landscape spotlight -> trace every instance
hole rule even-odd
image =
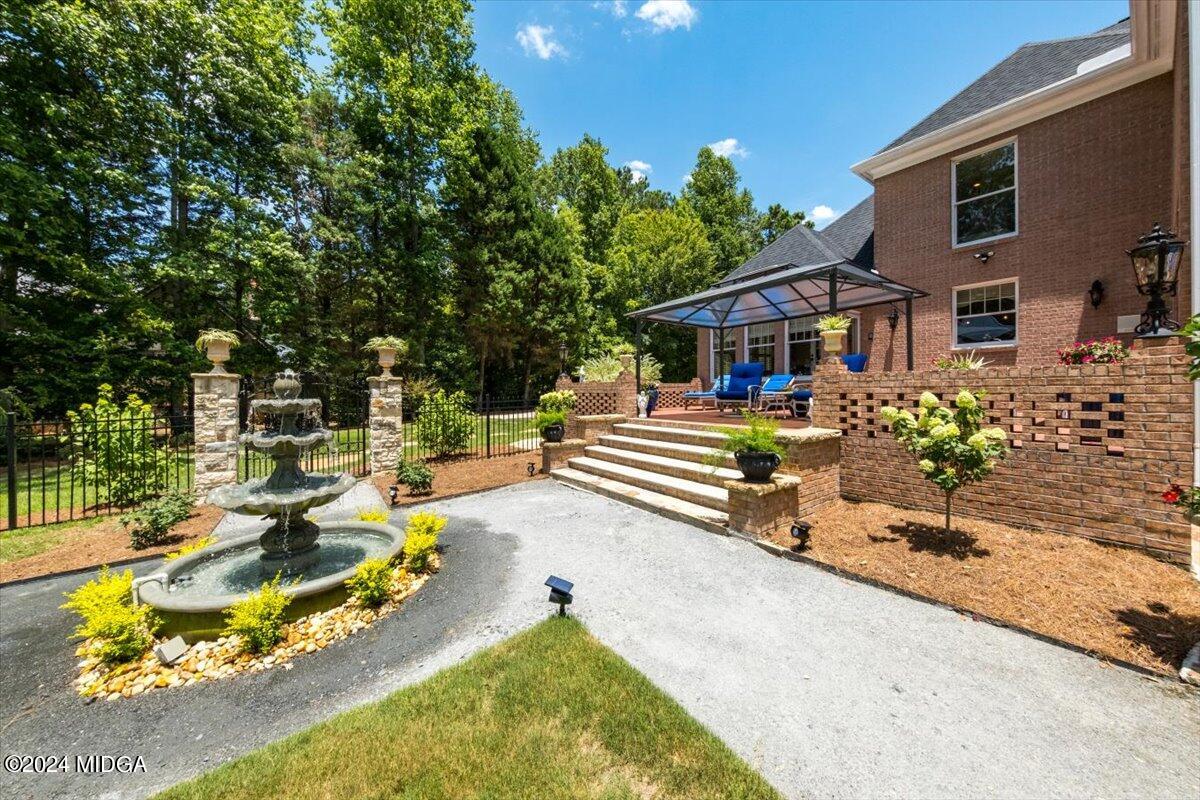
[[[794,550],[802,550],[807,548],[809,542],[811,531],[811,524],[801,521],[795,521],[791,527],[791,537],[797,540]]]
[[[573,588],[573,583],[564,579],[552,575],[546,580],[544,585],[550,588],[549,602],[559,605],[559,616],[565,616],[566,612],[565,609],[566,605],[571,604],[573,600],[571,592]]]
[[[391,505],[396,505],[399,491],[397,485],[393,485],[388,488],[388,494],[390,498]]]
[[[527,470],[529,477],[533,477],[536,471],[536,467],[534,462],[527,462]]]

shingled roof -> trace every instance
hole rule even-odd
[[[1131,42],[1130,22],[1127,18],[1096,32],[1073,37],[1025,44],[978,79],[879,151],[881,153],[1027,94],[1076,75],[1081,64]]]

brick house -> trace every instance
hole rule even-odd
[[[919,369],[939,354],[975,350],[994,364],[1037,365],[1056,363],[1056,349],[1079,339],[1117,334],[1129,340],[1147,301],[1136,292],[1127,251],[1156,222],[1190,239],[1187,4],[1132,0],[1130,17],[1103,29],[1069,38],[1026,44],[879,151],[851,168],[873,186],[875,192],[823,229],[793,228],[717,284],[726,288],[786,268],[840,261],[874,270],[899,283],[928,293],[912,301],[913,360]],[[722,347],[718,330],[697,330],[697,372],[707,385],[720,371],[714,354],[723,348],[727,360],[762,361],[768,372],[810,373],[820,354],[812,317],[726,328]],[[904,303],[855,309],[849,350],[869,354],[868,371],[901,370],[906,367]],[[1169,299],[1175,320],[1189,317],[1190,245],[1180,271],[1178,296]]]

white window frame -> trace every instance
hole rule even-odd
[[[953,158],[951,163],[950,180],[951,203],[950,216],[953,249],[968,248],[1015,237],[1019,234],[1019,146],[1016,136],[1008,139],[995,142]],[[1014,183],[1012,188],[1014,203],[1014,231],[963,243],[958,242],[957,219],[957,209],[960,203],[957,197],[957,166],[961,162],[982,154],[1004,147],[1010,144],[1013,146],[1014,166]],[[1011,190],[1006,188],[962,201],[969,202]]]
[[[851,328],[853,335],[847,338],[848,352],[861,353],[860,344],[862,332],[861,311],[852,310],[838,312],[853,319],[854,323]],[[785,359],[785,369],[790,370],[791,360],[790,348],[792,344],[790,336],[793,323],[806,318],[820,319],[825,314],[817,313],[798,318],[790,319],[786,321],[784,333]],[[821,339],[819,334],[816,338],[818,354],[821,349]]]
[[[1019,278],[1015,277],[1006,278],[951,287],[951,318],[950,342],[952,350],[974,350],[1016,348],[1019,344],[1020,328],[1020,293]],[[1014,304],[1015,330],[1014,339],[1010,341],[987,343],[959,344],[957,340],[957,324],[958,320],[957,305],[957,293],[962,290],[966,290],[1010,283],[1014,285]]]
[[[709,328],[709,351],[710,373],[710,380],[714,383],[722,376],[718,372],[720,361],[716,356],[718,355],[717,344],[717,338],[719,329],[713,329]],[[725,331],[727,336],[733,337],[733,346],[730,348],[733,352],[733,361],[737,362],[737,336],[736,329],[728,327]]]
[[[750,336],[749,328],[758,325],[770,326],[771,330],[772,364],[774,364],[777,355],[774,351],[779,345],[777,333],[775,327],[778,321],[772,321],[761,323],[752,323],[743,327],[743,362],[750,362],[749,352],[750,346],[749,342]],[[759,346],[767,346],[765,345],[756,345]],[[774,371],[773,365],[771,370]]]

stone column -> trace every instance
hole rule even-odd
[[[394,471],[403,452],[402,380],[394,375],[367,378],[370,389],[369,421],[370,470],[374,474]]]
[[[219,486],[236,483],[237,471],[239,420],[239,375],[226,373],[209,372],[192,374],[194,389],[194,457],[195,465],[194,488],[199,503],[204,504],[209,491]]]

